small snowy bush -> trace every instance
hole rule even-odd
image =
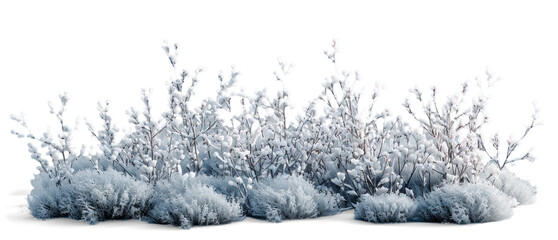
[[[473,183],[460,184],[449,184],[436,189],[428,194],[425,198],[421,200],[418,206],[418,214],[424,221],[463,224],[488,222],[502,220],[510,217],[513,213],[512,208],[516,206],[517,202],[490,184],[483,182],[472,184]]]
[[[152,196],[149,200],[149,210],[147,214],[147,220],[154,223],[167,224],[172,224],[187,229],[195,225],[210,225],[227,223],[243,219],[243,214],[242,209],[239,203],[230,201],[223,195],[215,192],[213,188],[196,181],[187,175],[183,176],[179,176],[175,175],[167,181],[160,181],[155,185]]]
[[[31,182],[33,188],[31,192],[27,198],[27,200],[31,214],[35,217],[43,220],[51,218],[64,217],[68,217],[68,213],[61,209],[62,201],[62,196],[60,192],[60,188],[56,184],[56,180],[52,179],[46,173],[40,172],[42,173],[37,174]]]
[[[355,207],[355,219],[378,223],[382,223],[405,222],[413,220],[416,208],[416,204],[414,200],[407,196],[402,194],[382,194],[373,196],[369,195],[364,195]]]
[[[270,179],[263,179],[254,185],[252,189],[248,191],[246,206],[248,215],[255,217],[264,218],[272,222],[280,222],[285,219],[293,219],[314,218],[320,216],[335,214],[339,212],[338,200],[339,196],[324,192],[322,193],[315,189],[313,185],[300,176],[295,176],[281,175],[276,178]]]
[[[519,178],[515,174],[505,168],[499,175],[499,182],[497,179],[493,186],[499,189],[506,194],[513,197],[517,200],[519,204],[529,204],[534,202],[536,193],[537,192],[535,187],[525,180]]]
[[[488,181],[492,183],[498,189],[509,196],[515,198],[519,204],[529,204],[534,202],[536,193],[537,192],[535,187],[525,180],[519,178],[512,172],[506,169],[499,170],[490,167],[486,167],[483,173]]]
[[[67,217],[78,220],[82,220],[92,224],[102,221],[112,219],[139,219],[145,210],[147,200],[150,194],[150,188],[146,183],[139,181],[133,179],[113,170],[99,172],[91,170],[84,170],[76,173],[69,179],[71,183],[64,183],[57,187],[56,181],[43,174],[39,174],[32,182],[34,188],[28,198],[29,207],[33,216],[42,219],[61,217]]]

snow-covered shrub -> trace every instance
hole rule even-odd
[[[56,185],[56,180],[50,177],[47,173],[42,172],[37,174],[31,182],[33,188],[27,199],[30,211],[33,216],[40,219],[45,219],[61,217],[66,217],[69,215],[61,209],[62,201],[62,196],[60,192],[60,187]]]
[[[123,175],[122,173],[112,170],[100,172],[93,170],[83,170],[75,173],[70,180],[71,183],[64,183],[57,186],[55,179],[49,177],[43,173],[39,174],[32,182],[34,188],[28,197],[29,207],[33,216],[41,219],[61,217],[68,217],[73,219],[86,221],[91,224],[95,224],[99,221],[114,219],[138,219],[142,216],[146,209],[147,200],[150,195],[150,187],[145,183]]]
[[[246,202],[247,214],[254,217],[264,218],[272,222],[280,222],[285,219],[291,219],[314,218],[320,216],[335,214],[339,212],[339,206],[338,199],[341,197],[327,192],[320,192],[315,189],[313,185],[300,176],[281,175],[275,178],[263,179],[254,185],[252,189],[248,191]]]
[[[300,174],[304,168],[301,158],[297,155],[299,147],[299,144],[296,139],[300,136],[300,132],[297,132],[297,123],[287,122],[288,98],[288,93],[284,90],[277,92],[276,97],[268,97],[266,90],[258,91],[254,96],[246,95],[242,95],[241,104],[241,113],[233,117],[233,121],[235,126],[231,131],[232,135],[231,151],[226,156],[232,164],[230,164],[231,170],[239,176],[253,179],[257,181],[261,178],[272,178],[282,174]],[[282,81],[278,76],[277,80]]]
[[[187,229],[195,225],[207,225],[222,224],[240,220],[243,218],[242,208],[238,202],[228,200],[226,196],[215,192],[213,188],[196,181],[187,175],[183,176],[175,175],[168,180],[160,181],[155,185],[151,198],[149,200],[149,209],[146,216],[147,220],[154,223],[167,224],[172,224]]]
[[[439,92],[434,86],[428,94],[424,94],[420,89],[416,88],[412,89],[416,102],[419,107],[414,108],[410,100],[405,101],[404,106],[412,117],[419,123],[423,130],[422,133],[426,137],[424,142],[428,142],[433,146],[429,149],[429,153],[434,156],[433,163],[438,169],[435,171],[430,171],[430,174],[440,174],[445,181],[455,183],[474,182],[483,165],[481,161],[481,151],[478,147],[479,143],[478,135],[482,127],[488,121],[484,110],[487,98],[483,96],[470,95],[470,87],[468,83],[464,83],[459,91],[445,101],[438,101]],[[490,74],[487,81],[491,81]]]
[[[392,118],[388,110],[377,112],[374,108],[378,95],[377,89],[369,93],[361,90],[367,86],[356,72],[336,71],[323,85],[321,94],[305,109],[305,114],[299,118],[299,125],[296,132],[301,133],[299,137],[295,138],[298,150],[297,157],[303,159],[303,174],[317,185],[322,185],[332,189],[343,196],[347,200],[346,206],[353,206],[363,194],[379,194],[389,192],[395,193],[406,192],[406,185],[403,178],[395,172],[394,161],[392,154],[395,140],[394,136],[404,124],[397,118]],[[337,44],[334,40],[329,50],[324,53],[337,69]],[[324,113],[319,115],[323,108]]]
[[[69,95],[66,93],[59,95],[60,105],[56,106],[49,102],[50,114],[54,116],[59,123],[60,130],[55,138],[51,129],[46,131],[40,136],[35,135],[28,126],[23,114],[11,116],[12,120],[17,121],[23,130],[12,130],[12,134],[14,134],[20,138],[27,138],[31,141],[28,144],[28,149],[32,159],[36,160],[39,164],[37,168],[41,173],[45,173],[51,178],[56,179],[57,186],[69,180],[74,172],[72,167],[73,163],[84,156],[85,147],[84,145],[78,153],[73,145],[73,127],[68,124],[65,113],[69,99]],[[92,161],[92,165],[96,168],[96,164],[92,158],[85,158]],[[42,156],[46,152],[46,158]],[[37,147],[37,142],[40,146],[40,148]]]
[[[426,195],[426,197],[419,202],[417,212],[418,216],[424,221],[434,222],[455,223],[462,224],[488,222],[502,220],[510,217],[513,213],[512,208],[516,206],[517,202],[490,184],[485,182],[477,182],[479,183],[452,184],[448,184],[434,190]]]
[[[519,204],[529,204],[535,202],[535,196],[537,191],[535,187],[525,180],[518,177],[510,171],[505,169],[498,175],[499,179],[494,181],[494,186],[499,189],[506,194],[516,199]]]
[[[512,172],[507,169],[498,170],[495,165],[490,165],[484,168],[483,175],[487,181],[491,183],[497,188],[509,196],[515,198],[519,204],[532,204],[535,200],[535,196],[537,192],[536,188],[527,181],[522,179],[517,176]]]
[[[103,103],[99,102],[97,108],[99,115],[99,117],[102,121],[101,129],[97,132],[92,123],[86,122],[89,131],[94,138],[98,141],[98,145],[100,152],[90,157],[95,160],[90,162],[96,163],[96,168],[102,171],[109,169],[114,169],[120,172],[122,172],[130,176],[135,177],[139,176],[139,169],[135,169],[130,166],[130,160],[123,158],[127,155],[123,150],[125,149],[118,147],[119,144],[116,139],[116,135],[119,130],[113,123],[111,115],[109,114],[110,106],[109,100]],[[87,166],[82,161],[81,165],[82,167]],[[124,145],[126,141],[122,141],[120,145]],[[74,169],[76,168],[74,163]]]
[[[366,195],[362,196],[359,203],[355,207],[355,219],[378,223],[383,223],[404,222],[411,221],[415,218],[416,202],[408,196],[401,194],[386,193],[372,196],[370,195]]]

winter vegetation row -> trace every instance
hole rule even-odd
[[[65,113],[69,98],[66,94],[60,95],[59,105],[49,104],[51,113],[59,122],[58,131],[47,131],[39,135],[31,132],[23,116],[11,116],[21,127],[12,133],[30,140],[28,148],[32,158],[37,161],[39,172],[32,181],[33,189],[27,199],[32,215],[40,219],[65,217],[92,223],[113,219],[141,219],[152,223],[171,224],[185,228],[197,225],[221,224],[241,220],[248,216],[275,222],[332,215],[354,207],[356,219],[379,223],[418,221],[452,223],[475,223],[501,220],[511,216],[513,207],[533,202],[536,191],[532,185],[516,176],[506,168],[510,163],[533,159],[530,153],[520,153],[516,150],[537,123],[536,113],[520,138],[501,141],[498,135],[490,136],[482,130],[488,119],[485,111],[487,96],[471,93],[469,84],[463,84],[459,91],[447,98],[440,97],[436,87],[427,91],[412,89],[412,98],[402,102],[410,121],[374,108],[379,92],[365,93],[354,85],[360,81],[358,74],[343,72],[330,77],[323,84],[321,93],[299,113],[289,112],[289,95],[284,89],[271,96],[262,90],[252,95],[232,91],[237,81],[238,72],[218,76],[220,85],[215,96],[195,105],[192,101],[198,82],[198,71],[191,72],[177,69],[176,44],[162,47],[176,73],[168,88],[168,106],[162,115],[155,115],[148,91],[142,91],[143,109],[131,109],[127,112],[132,131],[119,131],[112,120],[109,102],[99,103],[98,110],[102,125],[87,124],[89,133],[97,140],[97,151],[87,154],[72,142],[74,127],[69,125]],[[336,66],[337,47],[334,41],[325,55]],[[282,82],[290,67],[280,62],[281,71],[274,74]],[[477,82],[479,87],[492,85],[495,79],[488,73],[486,80]],[[297,121],[288,121],[287,114],[298,114]]]

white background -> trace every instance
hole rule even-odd
[[[467,1],[456,3],[452,1],[387,1],[378,2],[286,1],[202,1],[198,3],[157,1],[158,3],[98,1],[83,4],[76,1],[0,1],[0,87],[1,213],[2,235],[18,237],[77,238],[95,239],[119,236],[146,238],[191,237],[199,236],[229,238],[296,238],[316,236],[323,238],[380,238],[396,235],[403,237],[461,239],[491,236],[505,239],[525,237],[550,238],[556,224],[556,126],[556,83],[558,79],[558,6],[550,1]],[[296,110],[319,92],[322,80],[333,72],[323,53],[333,38],[339,40],[339,69],[359,70],[367,86],[383,85],[382,104],[396,113],[404,114],[401,105],[410,87],[418,86],[424,88],[436,85],[449,92],[457,90],[462,82],[484,76],[486,68],[500,77],[488,111],[491,117],[489,132],[499,131],[501,135],[519,135],[528,121],[536,101],[542,123],[525,142],[525,147],[533,147],[537,162],[518,164],[512,168],[539,188],[536,204],[518,207],[513,218],[501,222],[461,226],[417,223],[380,225],[354,221],[350,212],[331,217],[274,224],[252,219],[222,226],[193,228],[189,231],[136,221],[101,223],[92,227],[82,222],[61,219],[44,221],[33,219],[26,209],[25,197],[31,189],[29,182],[37,165],[29,157],[25,142],[9,133],[18,126],[9,120],[9,115],[24,111],[32,128],[43,129],[54,123],[48,113],[47,101],[56,100],[59,93],[67,90],[72,96],[68,111],[96,121],[96,101],[108,99],[113,103],[112,112],[118,123],[125,123],[125,108],[139,104],[140,88],[153,88],[156,107],[161,111],[165,108],[165,84],[173,73],[160,46],[164,40],[181,44],[179,65],[191,69],[205,67],[199,96],[210,96],[220,70],[227,73],[232,65],[241,73],[239,85],[248,90],[274,86],[273,75],[280,57],[296,65],[285,84],[290,93]]]

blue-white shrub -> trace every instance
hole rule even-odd
[[[512,172],[506,169],[504,169],[499,175],[499,179],[494,182],[494,186],[499,189],[506,194],[516,199],[519,204],[529,204],[535,202],[536,188],[528,182],[518,177]]]
[[[44,174],[39,174],[32,182],[34,188],[28,198],[29,207],[33,216],[42,219],[60,217],[67,217],[78,220],[83,220],[91,224],[110,219],[139,219],[145,210],[146,203],[150,193],[150,188],[146,183],[138,181],[113,170],[99,172],[92,170],[83,170],[74,174],[68,183],[64,183],[57,185],[55,180],[51,179]]]
[[[183,176],[176,175],[167,180],[159,181],[154,188],[152,196],[149,200],[149,210],[147,214],[147,220],[154,223],[167,224],[172,224],[187,229],[195,225],[207,225],[222,224],[240,220],[244,217],[240,204],[236,202],[227,200],[226,196],[215,192],[213,188],[203,184],[193,179],[187,175]]]
[[[313,185],[300,176],[282,175],[272,179],[262,179],[254,185],[252,189],[248,191],[246,202],[247,214],[254,217],[264,218],[272,222],[280,222],[284,219],[293,219],[314,218],[320,216],[335,214],[339,212],[339,196],[316,190]]]
[[[360,202],[355,207],[355,219],[378,223],[383,223],[404,222],[411,221],[414,219],[416,208],[416,204],[414,200],[407,196],[402,194],[395,194],[383,194],[372,196],[367,194],[361,197]]]
[[[425,198],[420,201],[417,212],[420,218],[425,221],[434,222],[455,223],[462,224],[488,222],[502,220],[510,217],[513,213],[512,208],[517,205],[516,201],[499,190],[490,184],[485,182],[481,182],[473,184],[469,183],[463,184],[451,184],[445,185],[427,194]]]
[[[535,187],[525,180],[521,179],[512,172],[506,169],[499,170],[495,165],[488,165],[484,170],[482,174],[485,179],[492,184],[501,191],[511,197],[515,198],[519,204],[529,204],[534,202],[536,193],[537,192]]]
[[[45,219],[61,217],[67,217],[67,214],[63,214],[61,208],[62,196],[60,192],[60,188],[56,184],[56,180],[49,177],[47,173],[42,172],[34,176],[35,177],[31,182],[33,189],[27,198],[27,203],[28,201],[30,211],[33,216],[40,219]]]

